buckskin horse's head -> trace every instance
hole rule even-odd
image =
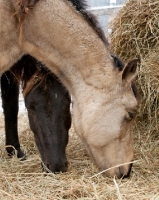
[[[131,131],[131,126],[134,118],[136,114],[138,105],[137,96],[137,91],[135,86],[133,83],[136,74],[137,58],[131,61],[123,68],[120,64],[122,63],[114,56],[114,62],[119,66],[116,68],[114,68],[114,72],[115,76],[113,81],[114,85],[109,85],[108,82],[108,87],[103,94],[97,90],[96,92],[89,93],[88,96],[83,96],[83,101],[85,101],[85,106],[81,109],[85,112],[80,112],[81,110],[75,101],[73,116],[74,122],[75,127],[77,132],[84,143],[90,155],[101,171],[113,167],[105,172],[107,176],[112,176],[116,175],[118,178],[127,176],[130,172],[131,166],[130,162],[132,161],[133,157],[133,137]],[[123,165],[114,168],[112,168],[118,165]]]

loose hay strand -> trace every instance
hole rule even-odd
[[[118,165],[108,168],[107,169],[100,172],[96,174],[89,178],[93,178],[101,174],[105,173],[105,172],[110,170],[121,166],[135,163],[140,161],[141,160],[136,160],[131,162],[125,163],[121,163],[123,164]]]
[[[10,197],[14,200],[16,200],[16,198],[8,193],[2,190],[0,190],[0,192],[5,194],[6,195]]]
[[[119,200],[122,200],[122,197],[120,193],[119,187],[116,181],[115,177],[114,176],[113,180],[117,190],[117,195]]]

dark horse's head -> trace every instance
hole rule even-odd
[[[66,146],[68,142],[68,131],[71,125],[70,106],[70,97],[67,91],[63,85],[58,81],[56,76],[51,73],[39,62],[29,55],[25,55],[20,61],[24,66],[22,78],[23,86],[23,90],[25,101],[25,105],[28,111],[28,115],[29,119],[30,127],[34,134],[34,137],[42,159],[43,164],[52,172],[65,172],[68,166],[65,151]]]

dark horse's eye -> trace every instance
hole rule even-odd
[[[128,114],[131,120],[132,119],[135,117],[136,113],[134,113],[128,112]]]
[[[127,114],[124,119],[124,120],[129,121],[133,120],[135,118],[136,114],[136,112],[127,112]]]
[[[128,115],[124,118],[129,121],[130,121],[134,119],[136,115],[137,112],[135,111],[131,112],[128,112]]]

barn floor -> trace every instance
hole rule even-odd
[[[115,199],[124,200],[159,200],[159,133],[157,137],[153,132],[149,133],[148,128],[145,124],[140,124],[142,133],[136,127],[135,136],[135,160],[130,179],[119,180],[115,178],[108,178],[98,174],[98,170],[88,157],[86,151],[74,132],[73,128],[71,128],[69,142],[67,149],[67,155],[69,162],[69,168],[67,173],[56,174],[47,174],[42,172],[39,155],[34,142],[33,135],[29,128],[26,110],[25,110],[19,114],[19,132],[22,149],[27,153],[27,160],[23,162],[14,157],[10,159],[7,155],[4,144],[4,120],[3,115],[1,112],[0,131],[1,136],[0,145],[0,200],[54,200],[67,199],[72,200],[76,199],[81,200],[117,200]]]

